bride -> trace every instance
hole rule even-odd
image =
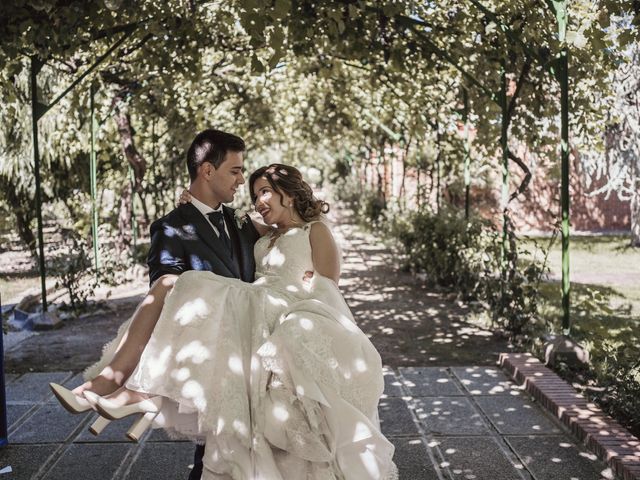
[[[206,443],[202,480],[221,478],[267,480],[304,479],[397,479],[397,470],[392,461],[394,447],[380,432],[377,405],[384,388],[381,358],[365,334],[358,328],[337,286],[339,278],[339,253],[328,226],[321,221],[321,213],[329,206],[317,200],[297,169],[277,163],[256,170],[248,180],[252,201],[267,225],[274,225],[255,243],[256,281],[252,284],[202,271],[189,271],[157,288],[156,294],[167,299],[137,362],[129,360],[131,373],[123,387],[111,393],[105,387],[89,382],[72,393],[57,385],[51,387],[67,408],[74,402],[91,404],[102,416],[93,427],[97,434],[109,421],[136,414],[140,417],[127,434],[137,440],[149,425],[165,428],[171,435]],[[119,346],[135,313],[90,372],[112,371]]]

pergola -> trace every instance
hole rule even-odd
[[[507,40],[517,45],[541,67],[558,82],[561,91],[560,102],[561,199],[562,249],[562,302],[563,308],[562,329],[565,334],[569,334],[570,328],[569,229],[569,211],[570,207],[569,188],[569,77],[568,69],[569,51],[566,42],[559,56],[548,62],[534,46],[529,45],[496,14],[477,0],[467,0],[468,5],[494,22]],[[508,248],[507,227],[507,205],[509,201],[509,180],[508,113],[506,69],[504,59],[500,65],[500,91],[493,91],[481,81],[468,72],[448,51],[437,46],[422,28],[424,24],[420,18],[397,15],[393,18],[411,30],[421,42],[424,49],[432,53],[440,63],[453,66],[469,84],[463,89],[464,107],[462,118],[465,126],[465,159],[464,163],[465,213],[469,215],[469,189],[471,184],[468,109],[466,88],[475,88],[501,108],[501,133],[502,183],[501,206],[503,211],[502,260],[503,270],[506,266],[505,255]],[[115,35],[120,36],[99,58],[48,104],[43,104],[38,97],[38,75],[48,59],[32,56],[30,69],[33,151],[39,265],[43,315],[47,312],[46,272],[44,246],[40,162],[38,121],[71,91],[77,88],[145,22],[138,22],[120,26],[107,32],[98,32],[93,36],[94,40]],[[91,142],[90,167],[92,210],[92,230],[94,258],[98,262],[98,215],[96,205],[97,188],[95,138],[97,127],[94,104],[95,89],[91,85]],[[567,27],[567,0],[545,0],[545,4],[553,13],[557,22],[559,42],[565,42]],[[195,2],[195,8],[206,8],[207,1]]]

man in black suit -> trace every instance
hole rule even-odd
[[[165,275],[177,275],[190,270],[201,270],[210,271],[222,276],[236,278],[249,282],[254,281],[255,267],[253,247],[259,236],[249,217],[236,218],[234,210],[222,205],[232,201],[239,186],[245,183],[243,172],[243,153],[246,145],[240,137],[217,130],[205,130],[197,135],[187,152],[187,165],[191,181],[189,189],[193,201],[181,205],[151,225],[151,244],[148,256],[150,282],[153,283]],[[197,445],[194,458],[194,466],[188,480],[199,480],[202,474],[204,445]]]

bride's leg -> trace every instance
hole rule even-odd
[[[155,327],[163,307],[165,299],[178,277],[177,275],[165,275],[153,284],[151,288],[134,313],[129,327],[122,339],[111,362],[102,370],[98,376],[73,390],[75,394],[80,395],[85,389],[102,396],[110,394],[122,387],[137,365],[141,355]]]

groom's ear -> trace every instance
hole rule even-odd
[[[210,178],[213,174],[215,170],[215,167],[209,162],[203,162],[200,167],[200,171],[199,173],[206,179],[210,179]]]

